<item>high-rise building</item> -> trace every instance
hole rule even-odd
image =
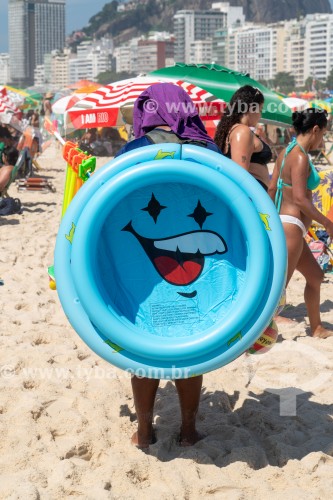
[[[9,0],[8,16],[9,22],[9,45],[11,76],[12,82],[19,85],[26,84],[32,84],[34,80],[34,71],[37,65],[43,64],[44,55],[54,50],[62,50],[65,44],[65,6],[66,0]]]
[[[284,44],[284,50],[281,51],[283,58],[283,67],[278,69],[277,71],[291,73],[295,78],[295,83],[296,87],[304,86],[306,78],[310,75],[305,66],[305,36],[306,26],[304,20],[295,21],[297,20],[292,20],[285,23]]]
[[[305,62],[305,79],[310,77],[315,80],[325,81],[333,67],[333,14],[312,14],[305,17],[306,28],[305,29],[305,42],[304,46]]]
[[[69,83],[73,83],[79,80],[84,79],[95,81],[100,73],[103,73],[111,70],[113,47],[113,40],[107,37],[100,38],[102,39],[91,41],[82,41],[77,47],[77,57],[73,57],[69,58]]]
[[[0,53],[0,85],[5,85],[9,83],[10,81],[9,57],[9,53]]]
[[[333,14],[309,14],[303,18],[265,25],[260,25],[249,23],[239,27],[235,26],[229,28],[225,46],[226,58],[226,66],[240,71],[247,72],[255,79],[268,80],[273,80],[278,72],[284,72],[290,73],[294,76],[296,87],[303,87],[308,80],[325,82],[333,67]],[[218,47],[215,51],[221,58],[224,40],[224,32],[221,30],[214,35],[213,44],[213,58],[216,59],[214,47]],[[216,46],[221,40],[221,47]]]
[[[235,25],[242,26],[245,22],[245,15],[242,7],[231,6],[229,2],[214,2],[212,5],[212,9],[221,12],[225,13],[227,17],[227,24],[228,28],[232,27]]]
[[[174,38],[168,33],[156,33],[155,35],[151,35],[147,38],[142,38],[138,41],[137,56],[137,67],[140,68],[140,72],[146,73],[174,64]]]
[[[227,24],[227,13],[216,10],[199,11],[189,10],[179,10],[174,16],[175,53],[175,61],[189,63],[191,58],[191,43],[200,40],[204,40],[211,39],[216,31],[226,26]]]
[[[216,31],[213,36],[212,43],[212,62],[219,65],[223,66],[227,66],[227,60],[228,38],[228,28],[222,28]]]
[[[204,62],[208,64],[213,62],[212,57],[212,39],[207,39],[205,40],[199,40],[191,42],[190,49],[190,57],[189,64],[199,64]]]
[[[262,25],[248,25],[238,29],[234,30],[233,34],[236,44],[236,50],[234,53],[234,60],[231,67],[239,71],[250,74],[253,79],[260,80],[272,80],[276,73],[276,67],[277,37],[276,30],[270,27]]]

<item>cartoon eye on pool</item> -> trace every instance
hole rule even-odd
[[[133,226],[131,220],[122,230],[127,231],[134,235],[139,242],[158,273],[166,281],[170,284],[177,286],[184,286],[189,285],[196,281],[202,272],[204,267],[205,257],[227,252],[227,246],[225,241],[218,233],[208,230],[203,230],[202,226],[208,216],[213,214],[207,212],[198,200],[198,204],[193,213],[187,216],[193,217],[201,229],[169,236],[164,238],[154,239],[145,237],[137,233]],[[149,213],[156,223],[160,212],[167,207],[160,205],[153,194],[147,207],[143,209]]]

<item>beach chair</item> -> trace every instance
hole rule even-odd
[[[327,152],[325,149],[325,148],[314,151],[311,152],[311,155],[314,156],[314,163],[321,163],[326,162],[330,165],[332,165],[332,163],[330,159],[330,156],[333,151],[333,144],[331,144],[330,148]]]
[[[333,142],[330,146],[328,150],[326,150],[326,143],[328,142],[326,134],[325,139],[317,150],[310,151],[310,154],[312,158],[314,163],[322,163],[320,164],[326,163],[331,166],[332,164],[332,160],[331,155],[333,151]]]
[[[40,148],[41,138],[40,130],[32,126],[28,126],[23,132],[18,144],[17,148],[20,150],[28,150],[30,159],[31,161],[31,165],[35,167],[38,171],[42,169],[38,163],[36,159]]]
[[[30,155],[29,148],[23,148],[20,153],[16,163],[11,173],[10,179],[6,186],[0,194],[0,198],[9,197],[8,190],[11,184],[19,177],[24,177],[26,178],[30,176],[32,172],[32,161]]]

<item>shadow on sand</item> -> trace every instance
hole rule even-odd
[[[263,468],[268,465],[282,467],[290,460],[299,460],[313,452],[322,452],[333,455],[333,422],[330,416],[333,411],[333,405],[320,404],[311,400],[312,393],[291,387],[278,391],[268,388],[262,392],[250,392],[241,407],[235,407],[239,398],[239,392],[230,395],[223,391],[210,392],[203,389],[197,421],[199,430],[207,436],[193,447],[183,448],[177,445],[180,422],[180,414],[177,394],[173,384],[169,381],[165,387],[158,389],[155,406],[155,424],[157,443],[150,446],[149,453],[163,462],[171,461],[177,458],[190,459],[203,464],[213,464],[218,467],[224,467],[236,462],[245,462],[254,470]],[[127,417],[133,422],[137,418],[127,405],[122,405],[120,416]],[[292,414],[284,416],[288,397]]]

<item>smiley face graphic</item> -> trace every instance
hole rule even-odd
[[[103,289],[110,302],[118,308],[118,312],[134,323],[148,330],[167,327],[174,328],[185,323],[190,324],[192,330],[201,327],[211,326],[220,314],[227,314],[228,309],[237,298],[237,292],[244,273],[244,238],[228,207],[212,194],[195,186],[181,185],[171,184],[148,186],[134,192],[116,206],[107,219],[108,231],[108,245],[101,248],[104,262],[107,253],[110,272],[106,270],[100,280],[104,283]],[[108,276],[112,276],[112,287],[108,280]]]

